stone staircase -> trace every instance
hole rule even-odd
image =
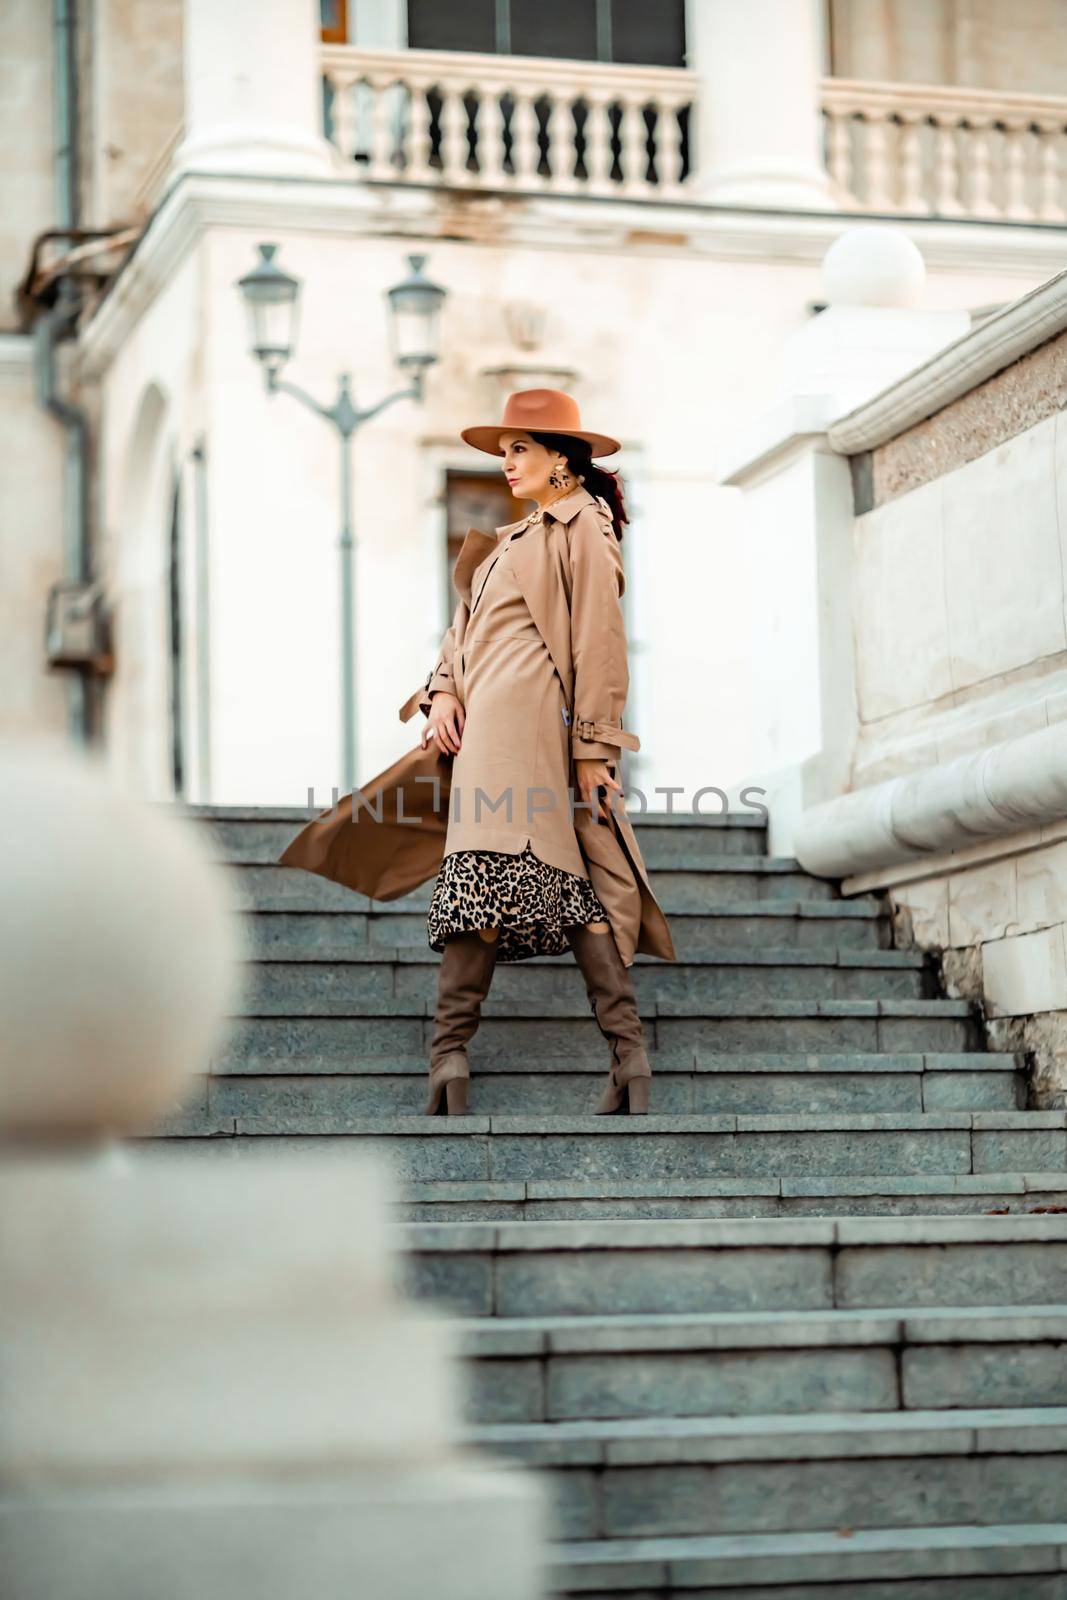
[[[447,1310],[462,1342],[469,1446],[546,1476],[559,1523],[549,1582],[555,1595],[825,1600],[1067,1600],[1067,1215],[1067,1114],[1027,1110],[1023,1059],[984,1051],[977,1009],[939,994],[936,966],[919,952],[895,949],[880,896],[841,897],[836,886],[765,854],[765,832],[746,817],[633,819],[680,957],[675,965],[638,958],[633,970],[654,1068],[651,1116],[592,1117],[607,1054],[571,957],[498,967],[471,1052],[471,1116],[422,1116],[438,960],[424,939],[429,890],[383,905],[273,863],[308,814],[277,809],[188,808],[236,871],[249,939],[249,984],[242,1017],[209,1078],[157,1136],[210,1156],[266,1156],[276,1149],[372,1148],[398,1175],[397,1233],[413,1293]]]
[[[1067,1523],[1067,1233],[1062,1218],[1001,1216],[403,1225],[412,1283],[421,1295],[455,1306],[469,1363],[470,1442],[549,1475],[559,1526],[554,1582],[565,1595],[731,1594],[748,1598],[994,1596],[1063,1596]]]

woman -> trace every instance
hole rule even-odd
[[[607,858],[599,839],[623,790],[617,776],[621,747],[638,748],[638,739],[620,726],[629,683],[621,600],[625,580],[618,548],[627,516],[617,476],[595,465],[593,457],[618,451],[618,440],[582,429],[576,402],[558,390],[517,391],[507,401],[503,424],[462,429],[463,440],[500,458],[514,497],[535,501],[536,509],[519,521],[497,529],[494,539],[471,530],[455,569],[461,600],[424,693],[413,697],[430,719],[421,739],[451,761],[451,801],[443,855],[427,918],[428,942],[441,953],[426,1114],[466,1112],[469,1068],[465,1047],[477,1027],[496,963],[573,950],[600,1030],[611,1045],[612,1069],[595,1112],[648,1112],[651,1071],[629,971],[588,871],[587,858],[597,861],[601,882],[639,902],[637,918],[654,911],[657,936],[643,946],[674,960],[669,931],[653,899],[629,822],[626,849]]]

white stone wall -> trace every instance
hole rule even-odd
[[[62,675],[47,672],[44,663],[45,606],[49,587],[63,577],[63,498],[64,434],[59,425],[33,402],[32,341],[27,335],[0,335],[0,437],[3,441],[3,469],[0,473],[0,527],[3,531],[0,566],[0,726],[4,734],[61,733],[66,725],[65,685]]]
[[[101,742],[114,772],[139,791],[160,799],[170,793],[170,720],[168,698],[169,619],[168,614],[170,505],[174,473],[182,473],[191,500],[190,458],[204,401],[203,353],[207,331],[203,313],[201,252],[193,250],[162,288],[148,312],[125,340],[116,372],[122,380],[102,384],[97,503],[100,522],[101,571],[114,613],[115,670],[106,698]],[[186,574],[185,591],[190,670],[185,704],[195,703],[197,640],[204,619],[195,615],[196,590]],[[189,728],[189,744],[195,745],[196,726]]]
[[[862,727],[855,772],[856,787],[939,762],[1062,718],[1067,709],[1067,594],[1064,583],[1067,528],[1060,508],[1067,503],[1067,427],[1060,412],[965,464],[856,518],[853,537],[859,710]]]
[[[89,67],[83,91],[90,97],[87,208],[94,226],[118,226],[138,219],[138,191],[149,169],[180,124],[184,111],[182,52],[183,0],[94,0],[84,15],[92,20],[88,32]]]
[[[1067,709],[1067,425],[1060,411],[983,455],[855,519],[853,541],[858,692],[862,724],[855,787],[931,767],[1065,720]],[[1067,946],[1067,823],[1051,822],[881,875],[905,916],[904,929],[922,945],[945,950],[946,972],[954,988],[984,1002],[995,1044],[1036,1050],[1035,1086],[1044,1104],[1060,1103],[1067,1088]]]
[[[51,7],[36,0],[8,0],[3,12],[4,92],[0,99],[0,333],[20,327],[12,294],[27,268],[33,236],[56,222],[55,187],[53,172],[51,29]]]

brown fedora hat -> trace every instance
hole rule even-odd
[[[562,391],[544,387],[514,392],[508,396],[504,410],[504,419],[501,424],[469,427],[461,431],[461,438],[475,448],[499,455],[505,454],[499,443],[500,436],[504,431],[551,432],[583,439],[591,445],[593,456],[612,454],[621,448],[620,442],[610,436],[583,429],[576,400]]]

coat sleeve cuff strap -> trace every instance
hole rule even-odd
[[[424,710],[424,714],[429,715],[429,690],[435,674],[431,673],[427,678],[408,698],[401,706],[399,710],[399,721],[406,722],[420,708]]]
[[[601,743],[610,745],[616,748],[623,747],[636,751],[640,749],[640,741],[636,735],[612,723],[590,719],[576,718],[572,729],[572,745],[575,756],[581,759],[582,753],[580,747],[582,743]]]

